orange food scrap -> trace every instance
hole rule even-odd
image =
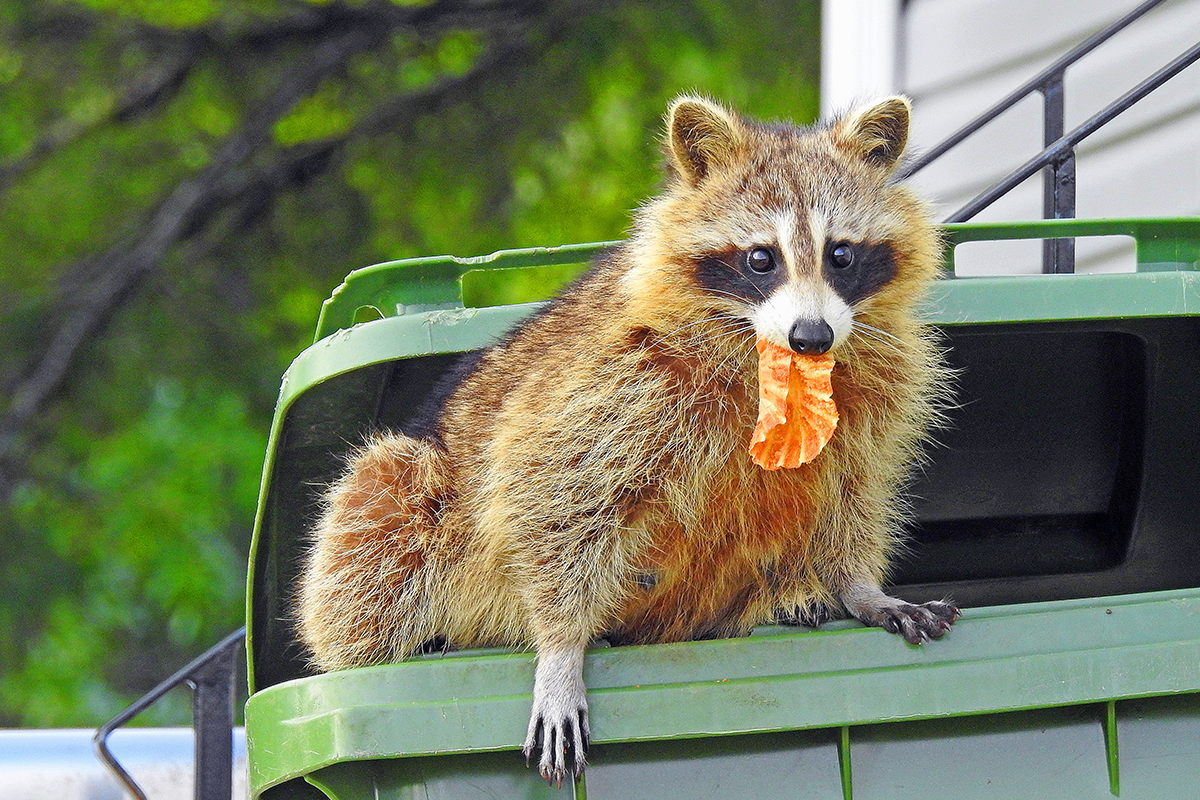
[[[759,417],[748,448],[754,463],[768,470],[797,467],[814,459],[832,437],[838,421],[838,412],[832,396],[831,374],[835,361],[828,355],[799,355],[759,338],[757,345],[759,356]]]

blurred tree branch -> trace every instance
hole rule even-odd
[[[0,196],[16,180],[33,168],[46,157],[75,142],[96,128],[106,125],[131,121],[170,97],[184,82],[199,53],[199,40],[195,37],[187,37],[174,46],[148,69],[133,80],[120,93],[120,98],[109,114],[98,120],[83,122],[63,118],[47,126],[46,132],[22,155],[0,166]]]
[[[521,58],[531,28],[540,21],[542,33],[551,32],[566,15],[549,15],[538,2],[474,2],[444,0],[409,9],[385,2],[356,7],[336,5],[306,8],[295,17],[243,31],[234,38],[239,45],[257,49],[300,40],[304,43],[292,57],[275,87],[261,98],[200,171],[169,190],[135,235],[106,251],[85,258],[66,268],[48,312],[52,331],[43,349],[21,368],[0,378],[8,403],[0,417],[0,501],[6,499],[19,476],[27,453],[27,427],[59,396],[82,352],[173,248],[210,224],[223,209],[243,203],[267,204],[301,177],[323,167],[350,141],[384,132],[399,118],[430,111],[459,98],[486,75]],[[344,69],[354,55],[381,46],[394,29],[408,29],[428,33],[462,27],[484,31],[491,45],[468,71],[409,94],[383,98],[344,135],[284,148],[272,147],[274,126],[300,101],[314,93],[324,79]],[[215,34],[183,36],[167,54],[126,88],[105,124],[121,124],[147,111],[183,84],[196,59],[213,44]],[[0,185],[31,166],[40,158],[86,133],[82,128],[60,127],[42,137],[26,155],[0,169]]]

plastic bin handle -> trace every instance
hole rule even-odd
[[[318,322],[315,341],[360,321],[360,311],[373,308],[379,317],[462,306],[461,278],[468,272],[481,269],[511,269],[584,263],[590,261],[615,242],[592,243],[498,251],[489,255],[467,258],[448,256],[424,257],[381,263],[352,272],[323,304]]]
[[[954,270],[954,247],[965,242],[1020,239],[1052,239],[1077,237],[1122,235],[1132,237],[1136,243],[1136,259],[1138,272],[1191,270],[1200,272],[1200,218],[1161,218],[1157,219],[1070,219],[996,223],[956,223],[946,225],[945,267],[952,275]]]

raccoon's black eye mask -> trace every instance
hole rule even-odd
[[[787,271],[778,268],[783,262],[777,250],[769,246],[757,246],[743,250],[731,250],[706,256],[696,263],[695,274],[698,285],[717,294],[734,297],[750,303],[762,301],[787,280]]]
[[[823,276],[829,284],[848,305],[853,306],[879,291],[895,277],[897,267],[895,253],[891,245],[885,242],[874,244],[841,240],[828,243],[825,250]]]
[[[776,248],[764,245],[741,250],[731,250],[709,255],[696,262],[695,275],[698,285],[714,293],[754,303],[765,299],[787,280],[787,271],[779,268],[783,261]],[[882,289],[896,274],[895,252],[889,243],[873,243],[833,240],[825,246],[821,276],[849,306],[854,306]]]

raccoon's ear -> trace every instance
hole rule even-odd
[[[673,166],[688,183],[694,186],[704,179],[712,170],[732,161],[741,145],[743,126],[735,115],[715,103],[700,97],[686,95],[678,98],[671,104],[667,116],[668,147]]]
[[[869,107],[857,111],[835,125],[835,138],[872,165],[890,169],[895,166],[906,148],[909,132],[911,109],[908,99],[899,95],[885,99]]]

